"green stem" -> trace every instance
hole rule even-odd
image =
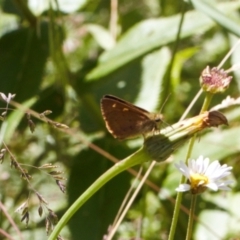
[[[55,240],[61,230],[67,223],[76,211],[97,191],[106,183],[114,177],[120,173],[131,167],[145,162],[154,159],[158,161],[163,161],[167,159],[172,153],[177,148],[194,134],[198,132],[207,127],[216,126],[221,124],[225,124],[225,121],[220,119],[219,118],[220,113],[216,116],[214,113],[210,114],[207,112],[197,116],[177,123],[165,129],[162,129],[159,134],[147,136],[144,141],[144,146],[133,154],[121,161],[116,164],[110,169],[96,180],[70,207],[60,220],[53,231],[48,240]],[[216,117],[217,117],[217,123],[214,122]],[[172,237],[173,236],[175,229],[172,233]],[[206,121],[210,124],[206,124],[205,120]]]
[[[189,159],[192,153],[193,148],[196,137],[196,134],[194,134],[194,136],[190,139],[189,144],[189,145],[185,161],[186,165],[188,163],[188,159]],[[185,182],[185,177],[184,180]],[[181,183],[183,183],[182,181]]]
[[[175,233],[178,219],[180,210],[181,203],[182,201],[182,197],[183,193],[182,192],[178,192],[175,204],[174,212],[169,235],[168,239],[171,240],[175,239],[174,238]],[[192,151],[196,136],[196,134],[190,139],[189,144],[188,150],[186,158],[186,162],[187,164],[187,160],[190,158]],[[183,184],[186,180],[185,176],[183,174],[180,181],[180,184]]]
[[[182,200],[182,192],[178,192],[175,205],[172,222],[169,235],[168,240],[173,240],[174,238],[175,233],[178,219]],[[206,96],[205,98],[201,109],[200,114],[206,111],[207,111],[208,108],[212,99],[213,95],[212,93],[206,92]],[[188,162],[188,160],[191,156],[194,144],[196,138],[196,134],[195,133],[191,139],[190,138],[189,145],[185,161],[186,165]],[[183,184],[186,180],[186,179],[183,175],[180,181],[180,184]]]
[[[173,240],[174,238],[175,233],[178,219],[180,206],[181,205],[182,197],[182,192],[179,192],[177,195],[173,216],[170,230],[168,238],[168,240]],[[184,177],[182,175],[181,182],[184,181]]]
[[[194,218],[194,214],[196,205],[197,195],[195,194],[193,194],[191,199],[191,203],[190,212],[189,218],[187,231],[186,240],[191,240],[192,234],[193,222]]]
[[[176,38],[174,42],[174,45],[172,49],[172,56],[171,60],[169,64],[169,66],[166,73],[166,80],[167,78],[170,86],[171,78],[173,76],[171,76],[174,64],[176,58],[177,50],[181,41],[181,33],[183,25],[185,13],[187,8],[187,4],[183,1],[181,3],[181,10],[180,8],[181,15],[178,27],[177,26],[177,31]],[[161,101],[162,103],[162,99],[166,99],[167,97],[165,93],[163,93],[161,97],[162,97]],[[166,93],[168,92],[167,90]],[[169,86],[168,87],[169,89]]]
[[[206,96],[204,100],[204,102],[202,108],[200,112],[200,114],[206,111],[207,111],[213,96],[213,94],[209,92],[206,92]]]
[[[121,161],[116,164],[96,180],[80,197],[76,200],[62,217],[58,223],[55,227],[49,238],[49,240],[55,240],[59,234],[61,230],[67,223],[76,211],[95,193],[107,182],[120,173],[124,171],[129,168],[147,161],[150,157],[142,147],[140,150],[136,152],[132,155]]]
[[[31,11],[28,6],[26,1],[24,0],[14,0],[15,5],[16,5],[21,12],[23,16],[28,21],[31,26],[35,28],[37,24],[37,19]]]

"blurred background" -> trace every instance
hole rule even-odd
[[[20,230],[23,239],[47,239],[45,228],[46,211],[41,218],[38,213],[39,200],[31,189],[34,188],[48,203],[48,207],[54,211],[60,218],[69,206],[102,174],[114,164],[107,153],[120,160],[132,154],[142,146],[143,141],[142,137],[133,140],[119,141],[113,138],[107,131],[100,110],[100,100],[104,94],[111,94],[130,102],[151,112],[159,112],[166,98],[169,98],[161,111],[164,115],[164,121],[170,124],[177,122],[199,90],[199,76],[206,66],[214,67],[218,65],[240,36],[240,17],[239,13],[240,1],[194,1],[188,2],[168,0],[111,1],[71,0],[0,0],[0,92],[16,94],[15,101],[28,108],[40,113],[46,110],[51,110],[50,119],[68,125],[75,134],[67,134],[38,119],[31,118],[36,126],[34,133],[30,132],[24,111],[16,108],[9,112],[5,120],[1,125],[1,137],[17,160],[28,170],[32,177],[30,186],[14,168],[10,168],[10,158],[8,153],[0,167],[0,186],[1,202]],[[233,176],[235,183],[231,192],[226,194],[207,192],[199,197],[196,214],[198,218],[194,230],[194,239],[239,239],[240,197],[238,190],[240,186],[239,170],[240,114],[239,106],[235,106],[222,111],[229,120],[229,126],[205,130],[200,134],[192,155],[196,159],[200,154],[213,160],[217,159],[234,167]],[[131,207],[114,238],[124,240],[132,239],[163,240],[167,238],[171,223],[176,194],[175,189],[180,181],[180,175],[176,170],[173,163],[156,165],[149,178],[156,187],[145,185]],[[88,201],[72,218],[60,234],[66,239],[100,240],[106,233],[135,177],[128,172],[124,172],[109,182]],[[47,163],[57,165],[65,178],[66,194],[62,193],[49,174],[32,166],[40,166]],[[215,106],[228,96],[239,98],[240,78],[239,71],[234,71],[230,87],[225,93],[214,96],[211,107]],[[0,221],[0,228],[14,239],[21,239],[5,214],[1,212]],[[188,214],[182,210],[177,228],[176,239],[184,239],[186,234]],[[28,199],[30,219],[27,228],[21,220],[21,215],[15,212],[16,208]],[[239,62],[240,50],[236,49],[224,65],[225,70]],[[185,161],[187,143],[171,157],[173,162]],[[199,114],[204,98],[203,94],[188,114],[188,118]],[[188,210],[190,194],[184,194],[183,204]],[[136,166],[135,171],[142,167],[144,172],[148,169],[149,162],[141,166]],[[5,108],[7,103],[2,102],[0,107]]]

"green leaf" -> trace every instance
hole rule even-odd
[[[141,78],[141,89],[135,102],[135,104],[149,111],[155,111],[157,107],[159,102],[161,106],[164,101],[163,95],[165,89],[169,89],[165,86],[169,84],[169,82],[164,76],[166,73],[169,63],[171,59],[171,55],[168,48],[163,48],[159,50],[145,56],[142,61],[142,68],[143,70]]]
[[[85,26],[86,28],[93,36],[98,43],[103,49],[108,50],[114,47],[115,43],[115,42],[109,31],[101,26],[96,24],[86,24]]]
[[[192,3],[196,9],[202,12],[211,18],[215,21],[220,25],[225,28],[230,32],[240,37],[240,30],[239,23],[236,22],[225,15],[229,11],[223,13],[221,12],[216,8],[218,6],[211,6],[209,3],[209,1],[201,0],[191,0]]]
[[[152,19],[144,20],[130,29],[119,41],[113,49],[102,54],[98,66],[87,75],[87,81],[95,80],[112,72],[118,68],[146,53],[171,42],[175,41],[178,29],[180,18],[180,14],[166,18]],[[190,11],[185,14],[184,22],[181,33],[181,38],[185,38],[198,33],[202,33],[208,30],[214,26],[215,22],[208,18],[202,13],[195,11]],[[223,4],[219,4],[218,8],[222,10],[226,13],[230,13],[234,10],[239,8],[240,4],[239,2],[230,2]]]
[[[39,33],[34,29],[30,28],[25,28],[18,30],[13,31],[4,35],[0,40],[0,50],[1,54],[0,61],[0,80],[1,78],[0,86],[1,92],[8,93],[17,93],[16,98],[17,101],[22,101],[30,98],[36,94],[39,90],[42,79],[43,74],[45,65],[48,55],[48,48],[47,44],[48,40],[47,25],[45,24],[41,26]]]

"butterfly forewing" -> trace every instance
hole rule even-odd
[[[101,109],[107,128],[112,135],[116,138],[122,139],[135,137],[135,136],[154,130],[156,127],[156,122],[153,117],[154,115],[145,110],[125,101],[114,96],[109,95],[105,95],[101,101]]]

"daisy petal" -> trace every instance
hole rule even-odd
[[[181,192],[187,191],[191,190],[193,194],[202,193],[208,188],[214,191],[221,190],[230,190],[229,185],[234,181],[223,179],[231,174],[232,167],[225,164],[221,165],[218,160],[216,160],[210,163],[209,158],[204,158],[203,156],[199,156],[199,158],[195,160],[193,159],[189,160],[187,165],[181,161],[179,164],[175,164],[176,168],[186,177],[187,177],[190,184],[180,184],[176,191]]]
[[[190,185],[188,184],[180,184],[176,189],[176,191],[181,192],[189,191],[190,189]]]

